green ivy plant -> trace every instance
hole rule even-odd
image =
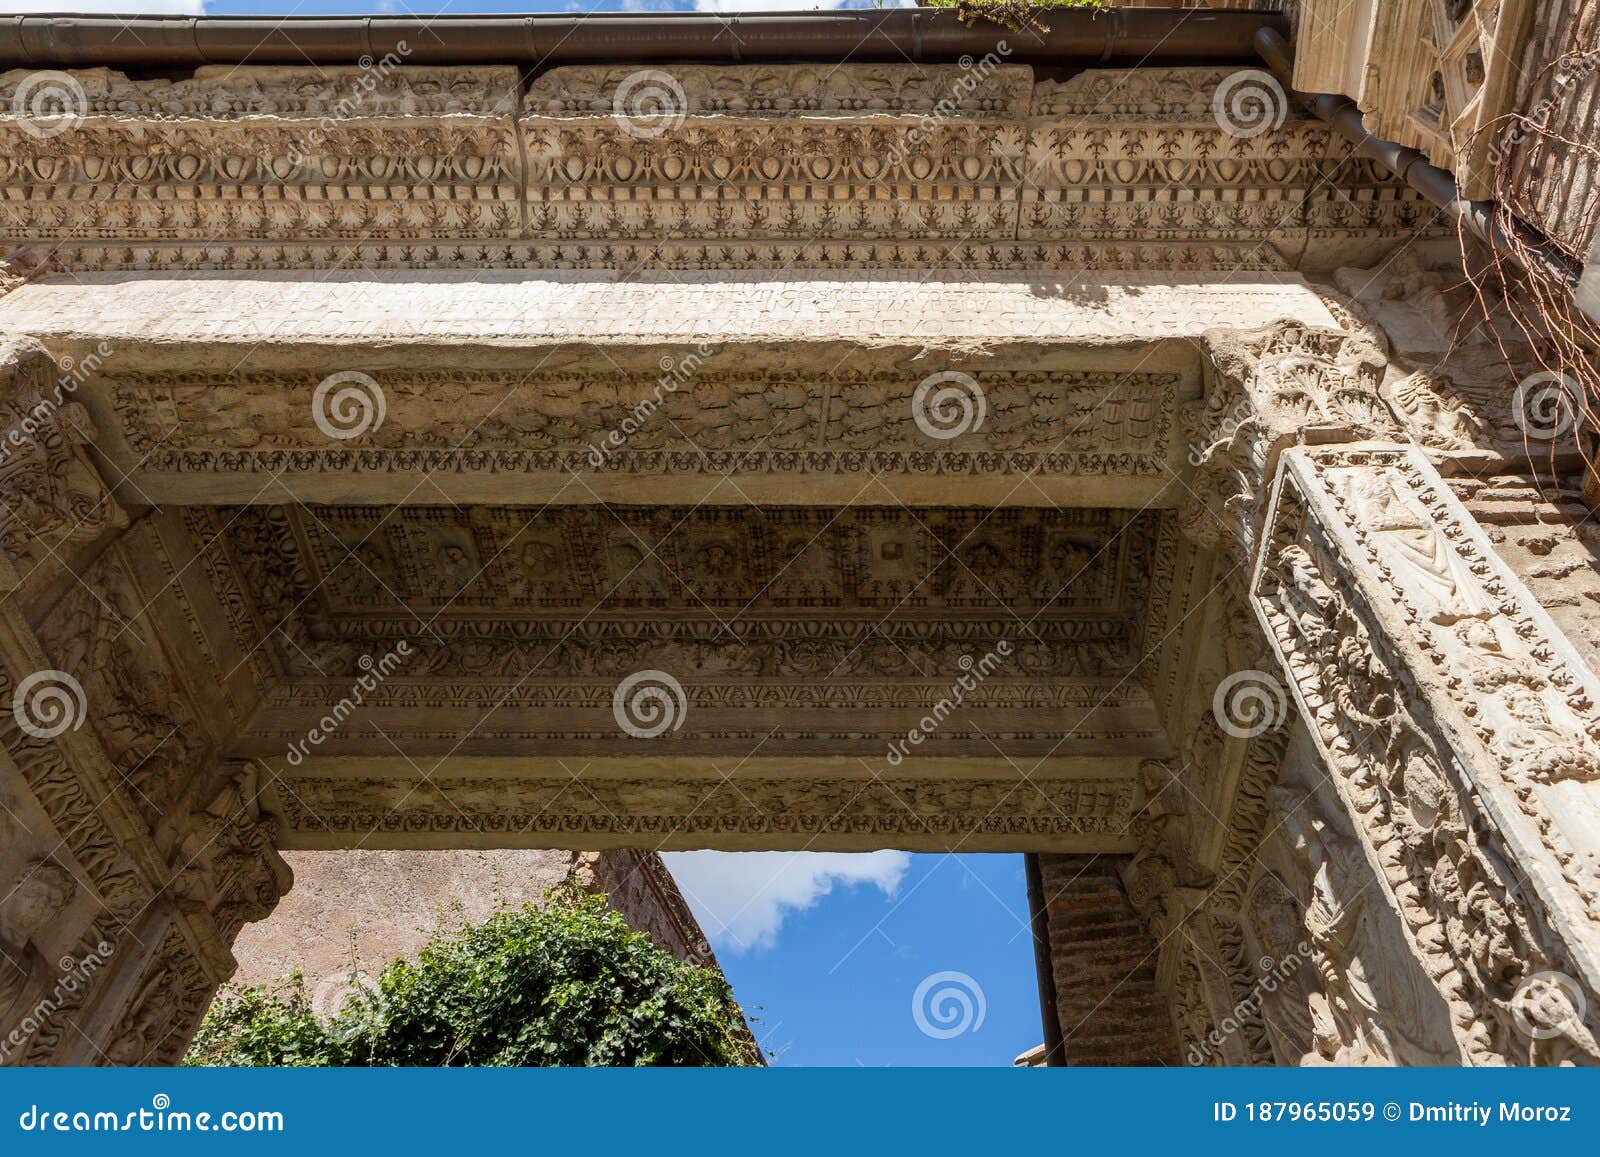
[[[626,924],[600,897],[565,887],[550,894],[545,906],[508,910],[431,940],[415,960],[393,960],[369,989],[357,989],[331,1019],[317,1016],[298,971],[276,986],[226,987],[206,1016],[183,1063],[218,1066],[735,1066],[761,1063],[730,987],[720,972],[683,963]]]
[[[980,21],[993,23],[1014,31],[1029,29],[1047,33],[1050,29],[1039,17],[1039,10],[1075,8],[1098,9],[1104,7],[1103,0],[918,0],[919,7],[955,9],[959,20],[970,27]]]

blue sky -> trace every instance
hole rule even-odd
[[[880,852],[863,855],[784,853],[682,853],[665,857],[718,953],[722,965],[774,1065],[903,1066],[1004,1065],[1042,1040],[1021,855],[914,855]]]

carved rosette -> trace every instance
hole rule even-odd
[[[1451,1011],[1461,1058],[1471,1063],[1600,1062],[1600,843],[1593,835],[1600,802],[1600,685],[1547,615],[1494,553],[1482,532],[1418,451],[1394,446],[1287,451],[1274,497],[1271,526],[1253,588],[1256,605],[1335,785],[1419,959]],[[1529,987],[1553,972],[1571,987],[1546,992],[1530,1014]]]

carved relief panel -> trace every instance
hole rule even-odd
[[[1600,883],[1596,680],[1554,624],[1498,558],[1476,525],[1417,451],[1376,446],[1287,452],[1274,501],[1274,519],[1255,583],[1256,603],[1345,809],[1406,928],[1412,949],[1447,1004],[1461,1056],[1472,1063],[1600,1060],[1594,1026]],[[1549,973],[1565,976],[1577,998],[1529,1014],[1530,988]]]

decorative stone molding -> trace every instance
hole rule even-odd
[[[1417,449],[1361,446],[1285,452],[1254,592],[1257,606],[1330,774],[1422,962],[1448,1007],[1462,1057],[1472,1063],[1600,1061],[1595,1035],[1600,1015],[1600,846],[1593,837],[1600,769],[1600,681],[1494,551],[1487,539]],[[1564,973],[1586,999],[1538,1007],[1540,1034],[1519,1030],[1521,986],[1548,972]]]
[[[14,599],[0,606],[0,692],[8,709],[0,713],[0,798],[18,830],[0,823],[0,895],[19,897],[15,913],[0,903],[0,933],[23,975],[4,977],[6,1011],[0,1013],[0,1056],[7,1064],[169,1063],[176,1060],[216,987],[234,967],[227,948],[240,923],[266,914],[288,882],[275,848],[275,828],[260,815],[249,776],[235,766],[218,781],[208,761],[214,748],[152,628],[157,616],[134,585],[121,543],[108,545],[30,628]],[[23,710],[22,680],[41,677],[61,694],[57,716]]]
[[[1333,442],[1394,435],[1399,429],[1376,392],[1387,362],[1381,350],[1363,338],[1338,330],[1281,322],[1251,331],[1210,330],[1205,334],[1211,369],[1204,399],[1186,406],[1182,414],[1196,471],[1180,518],[1185,532],[1205,547],[1225,543],[1245,559],[1253,558],[1264,493],[1284,447],[1299,442]]]
[[[1339,193],[1325,185],[1330,137],[1321,124],[1294,113],[1280,129],[1254,138],[1228,134],[1211,113],[1211,97],[1228,73],[1217,69],[1094,70],[1063,81],[1036,81],[1032,68],[986,59],[970,67],[868,64],[762,66],[560,67],[538,75],[523,93],[514,68],[375,67],[371,69],[203,68],[188,80],[135,80],[100,69],[70,74],[85,94],[82,119],[69,131],[39,139],[12,114],[1,118],[0,237],[56,246],[39,257],[56,270],[333,267],[347,258],[367,267],[724,268],[936,266],[1216,269],[1284,268],[1284,255],[1375,257],[1396,230],[1426,224],[1419,199],[1360,159],[1342,158]],[[629,121],[627,95],[653,83],[668,101],[666,123]],[[0,105],[9,110],[24,72],[0,76]]]
[[[232,476],[257,489],[268,479],[323,481],[373,475],[498,478],[551,495],[610,496],[636,478],[685,479],[704,489],[730,474],[768,488],[810,481],[840,483],[854,492],[874,476],[915,487],[974,477],[1015,488],[1023,479],[1161,482],[1169,473],[1175,412],[1185,376],[1176,372],[1024,371],[973,367],[984,410],[981,421],[949,438],[929,436],[918,424],[912,394],[932,369],[905,364],[889,368],[883,356],[820,354],[821,361],[780,352],[768,358],[705,346],[670,348],[642,371],[625,372],[607,360],[601,369],[377,371],[385,411],[381,425],[345,442],[328,437],[309,398],[318,376],[302,373],[140,373],[114,376],[108,386],[132,469],[142,473]]]
[[[230,945],[242,925],[266,917],[290,886],[293,874],[277,851],[279,821],[263,813],[258,768],[246,761],[237,761],[223,766],[222,786],[190,813],[172,844],[170,893],[187,912],[205,914],[221,943]]]
[[[867,850],[889,846],[928,851],[988,851],[1048,848],[1118,851],[1132,848],[1130,831],[1141,798],[1133,779],[1087,778],[1036,768],[1031,776],[862,775],[812,768],[794,776],[744,770],[717,776],[659,768],[654,776],[629,776],[616,768],[602,771],[586,763],[558,775],[466,776],[444,770],[423,780],[397,769],[386,775],[299,775],[273,762],[282,777],[276,790],[286,820],[285,845],[299,848],[340,847],[357,838],[366,847],[564,846],[591,849],[645,847],[659,850],[726,849]]]
[[[697,508],[260,507],[188,509],[184,520],[243,656],[250,656],[263,690],[261,707],[239,733],[250,755],[275,756],[301,740],[383,653],[407,651],[323,748],[325,752],[388,754],[394,741],[448,751],[456,727],[473,752],[500,752],[537,739],[543,751],[602,754],[620,739],[613,698],[619,681],[640,670],[666,671],[684,688],[680,727],[656,740],[660,753],[748,753],[754,748],[860,756],[876,767],[985,654],[985,677],[961,695],[960,708],[916,740],[920,753],[986,755],[1001,741],[1018,753],[1159,752],[1166,746],[1142,688],[1121,678],[1137,652],[1141,612],[1162,516],[1156,512],[1018,510],[999,521],[967,509],[701,507]]]

